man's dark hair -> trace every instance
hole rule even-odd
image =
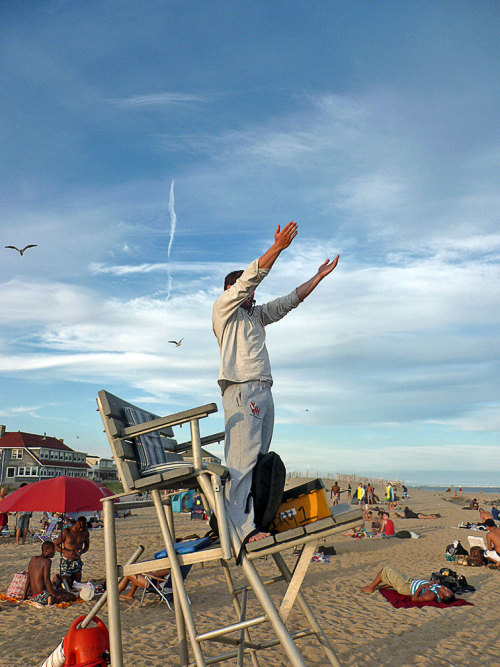
[[[485,520],[484,523],[485,526],[495,528],[496,526],[496,524],[494,520],[489,518]]]
[[[83,516],[81,516],[77,518],[77,522],[82,524],[82,525],[85,529],[87,526],[87,521],[86,517],[82,515]]]
[[[41,549],[42,555],[48,549],[53,547],[55,548],[54,544],[51,540],[47,540],[42,543],[42,545]]]
[[[450,604],[456,600],[456,598],[454,594],[452,594],[452,595],[445,598],[441,598],[441,600],[440,601],[445,604]]]
[[[233,285],[239,277],[243,274],[243,270],[236,270],[226,275],[224,282],[224,290],[226,290],[228,286]]]

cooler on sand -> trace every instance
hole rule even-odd
[[[326,495],[323,483],[321,479],[316,479],[304,484],[291,488],[283,493],[283,501],[270,528],[275,531],[282,532],[314,522],[331,516],[331,514]]]

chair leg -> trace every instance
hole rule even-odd
[[[234,587],[234,583],[230,572],[228,563],[225,560],[221,559],[220,564],[223,569],[227,584],[228,590],[233,601],[233,603],[237,617],[244,621],[244,614],[242,614],[242,605],[240,605],[239,599]],[[261,667],[255,650],[250,650],[250,657],[254,667]],[[247,628],[245,631],[245,637],[250,643],[251,639],[250,631]]]
[[[172,586],[173,590],[173,595],[174,601],[173,610],[175,614],[177,637],[179,658],[180,658],[181,667],[187,667],[189,660],[189,656],[186,631],[185,623],[175,586]],[[175,542],[175,525],[171,501],[170,497],[165,504],[164,502],[164,509],[168,525],[174,542]]]
[[[119,603],[117,558],[115,525],[114,514],[114,502],[103,500],[104,527],[105,556],[106,572],[106,585],[108,604],[108,616],[110,647],[111,667],[123,667],[123,653],[121,631],[121,625]]]
[[[309,624],[316,635],[319,642],[323,647],[326,656],[331,665],[335,667],[342,667],[337,655],[309,605],[305,599],[303,593],[299,590],[296,597],[297,601],[301,608]],[[290,582],[292,578],[292,574],[280,553],[276,553],[272,555],[282,575],[286,582]]]
[[[164,507],[162,503],[159,491],[155,488],[151,492],[167,553],[170,560],[171,568],[171,574],[173,585],[175,599],[178,599],[180,608],[176,609],[174,613],[182,613],[188,631],[195,660],[197,667],[205,667],[206,663],[200,645],[197,640],[197,633],[188,598],[185,589],[182,575],[178,561],[173,540],[169,530]]]

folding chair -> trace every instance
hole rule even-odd
[[[45,531],[41,530],[33,533],[34,538],[43,542],[50,539],[56,538],[59,531],[56,529],[60,518],[52,518]]]
[[[153,415],[105,391],[99,391],[98,406],[125,493],[103,499],[111,667],[122,667],[123,659],[118,588],[118,577],[170,568],[171,572],[180,664],[202,666],[237,658],[237,665],[242,665],[247,653],[255,667],[259,665],[258,652],[281,644],[285,662],[293,667],[303,667],[307,664],[295,641],[312,635],[317,638],[325,653],[327,663],[340,667],[338,658],[302,592],[301,587],[319,540],[364,524],[361,511],[346,504],[336,506],[329,517],[246,545],[241,555],[241,567],[236,570],[246,578],[244,586],[235,586],[229,565],[241,551],[241,542],[234,527],[226,516],[222,482],[228,472],[221,466],[202,462],[201,447],[224,438],[224,433],[200,438],[199,420],[218,410],[214,403],[164,417]],[[153,560],[118,566],[113,501],[118,497],[134,496],[138,491],[151,493],[165,547],[165,556]],[[223,570],[236,614],[236,622],[204,633],[198,630],[184,585],[181,566],[218,560]],[[219,542],[205,549],[189,553],[177,553],[175,542],[175,528],[170,496],[162,503],[160,489],[174,490],[180,488],[193,488],[200,492],[206,511],[215,513],[219,530]],[[256,568],[256,560],[263,556],[272,556],[279,575],[263,581]],[[309,628],[291,632],[286,625],[296,601]],[[190,423],[191,441],[179,445],[173,437],[173,427],[184,423]],[[278,582],[286,582],[286,591],[278,607],[268,593],[268,586]],[[269,639],[258,641],[251,638],[250,629],[263,624],[270,624],[272,634]],[[263,612],[254,618],[247,618],[247,596],[253,592]],[[283,550],[301,547],[294,568],[290,570],[282,555]],[[206,648],[215,643],[226,645],[228,650],[217,655],[207,653]],[[184,462],[174,455],[192,448],[193,463]],[[189,646],[194,656],[190,662]]]

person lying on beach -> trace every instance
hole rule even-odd
[[[52,559],[55,553],[55,547],[52,541],[48,540],[43,542],[41,549],[41,555],[32,557],[28,566],[28,578],[23,597],[24,601],[29,595],[31,600],[36,602],[44,606],[63,601],[71,601],[77,598],[76,596],[52,585],[50,574]]]
[[[426,519],[430,519],[441,518],[441,514],[429,514],[417,513],[405,506],[404,510],[404,514],[402,515],[396,512],[396,516],[400,518],[411,518]]]
[[[134,598],[135,593],[138,588],[143,589],[148,585],[145,575],[139,574],[135,576],[130,575],[123,578],[118,587],[118,592],[121,593],[131,584],[131,589],[129,593],[125,595],[121,595],[122,599],[126,599],[130,600]],[[160,570],[147,574],[151,578],[157,580],[161,583],[170,573],[170,568]]]
[[[373,581],[368,585],[361,588],[361,591],[367,594],[373,594],[378,586],[385,587],[391,587],[402,595],[412,595],[412,601],[436,601],[448,604],[454,601],[455,597],[451,589],[441,585],[436,581],[432,581],[410,577],[402,574],[396,570],[386,565],[378,573]]]
[[[484,553],[484,557],[494,563],[500,568],[500,528],[496,527],[495,521],[492,519],[486,519],[484,522],[487,532],[488,530],[486,537],[488,549]]]

